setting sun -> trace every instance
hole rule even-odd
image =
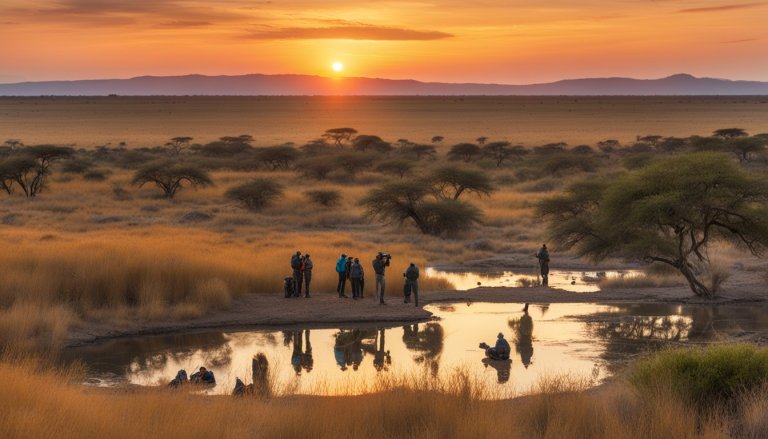
[[[344,66],[341,62],[334,62],[331,67],[334,72],[340,72],[343,70]]]

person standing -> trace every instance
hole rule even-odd
[[[337,292],[340,298],[345,297],[345,286],[347,277],[346,264],[347,258],[346,254],[341,254],[341,256],[338,260],[336,264],[336,269],[338,276]]]
[[[291,268],[293,269],[294,287],[294,297],[300,297],[302,288],[302,277],[303,279],[302,269],[303,259],[300,251],[297,251],[295,255],[291,259]]]
[[[353,295],[353,299],[356,300],[361,297],[361,281],[364,275],[363,268],[358,258],[355,258],[350,268],[350,279],[352,287]]]
[[[384,304],[385,280],[385,268],[390,265],[391,256],[380,252],[375,256],[377,257],[372,262],[373,269],[375,273],[376,282],[375,289],[376,294],[379,298],[380,304]]]
[[[418,307],[418,280],[420,273],[418,268],[412,261],[404,274],[405,280],[405,285],[404,289],[405,293],[405,303],[410,303],[411,293],[414,297],[415,306]]]
[[[546,244],[542,244],[542,246],[535,255],[538,261],[542,278],[542,286],[548,286],[549,263],[550,261],[549,253],[547,249]]]
[[[305,298],[310,298],[310,284],[312,276],[313,263],[311,259],[309,254],[305,254],[303,260],[303,269],[305,294]]]

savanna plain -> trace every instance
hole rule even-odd
[[[400,275],[412,261],[422,268],[422,302],[597,302],[748,303],[764,301],[768,265],[760,256],[768,229],[763,222],[736,223],[739,218],[764,218],[768,193],[768,101],[765,97],[573,98],[427,98],[303,97],[265,98],[169,97],[0,98],[0,194],[0,370],[6,379],[0,397],[0,436],[5,437],[531,437],[768,437],[768,351],[764,332],[723,339],[715,346],[663,350],[626,364],[609,382],[597,387],[578,375],[543,379],[530,395],[495,399],[492,390],[461,369],[441,380],[383,376],[366,395],[329,397],[298,395],[275,389],[273,398],[208,396],[164,388],[94,388],[81,385],[85,365],[62,364],[57,356],[70,346],[129,335],[220,327],[421,321],[430,317],[422,308],[403,306]],[[367,268],[378,250],[393,254],[384,308],[370,296],[360,301],[338,299],[334,264],[341,253],[358,256]],[[570,293],[537,285],[534,254],[543,242],[552,248],[552,265],[579,270],[634,269],[638,275],[602,279],[599,293]],[[526,269],[532,278],[512,287],[458,291],[446,280],[425,275],[426,266],[457,270]],[[289,257],[298,250],[313,255],[312,299],[282,299],[283,277],[290,275]],[[680,199],[731,212],[700,230],[683,222],[668,230],[659,218],[681,206]],[[604,217],[625,228],[620,235],[595,221]],[[618,236],[610,245],[589,237]],[[643,194],[641,205],[622,195]],[[659,222],[651,237],[645,223]]]

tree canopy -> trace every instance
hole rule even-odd
[[[178,191],[182,188],[185,181],[194,187],[201,186],[211,186],[213,182],[205,171],[195,166],[183,163],[179,163],[169,160],[163,160],[149,164],[136,171],[132,182],[140,187],[147,183],[152,183],[162,190],[166,198],[172,199]]]
[[[696,295],[711,298],[716,294],[716,284],[707,285],[701,276],[709,276],[711,266],[707,250],[713,241],[726,240],[739,244],[754,255],[760,255],[768,244],[768,179],[742,170],[724,155],[711,152],[698,152],[657,161],[629,173],[575,183],[564,194],[542,201],[537,210],[548,222],[548,230],[560,248],[574,249],[578,255],[600,260],[610,256],[617,256],[667,264],[680,271]]]

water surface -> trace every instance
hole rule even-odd
[[[660,304],[618,305],[572,304],[531,305],[526,313],[522,304],[467,303],[427,307],[441,319],[425,323],[381,327],[313,328],[288,328],[284,330],[214,331],[177,335],[131,338],[67,350],[66,360],[81,359],[89,368],[89,384],[112,385],[128,382],[139,385],[164,385],[182,368],[190,372],[202,365],[214,371],[218,382],[208,393],[225,394],[231,392],[236,376],[251,383],[251,360],[256,353],[264,353],[269,360],[272,379],[278,388],[301,394],[356,394],[374,391],[377,382],[388,377],[415,377],[444,379],[460,368],[503,395],[527,393],[542,377],[563,374],[577,375],[598,384],[640,353],[669,345],[724,341],[736,336],[764,332],[768,327],[768,308],[764,305],[721,306],[717,307]],[[492,344],[501,331],[512,347],[511,362],[487,362],[478,344],[483,341]]]

